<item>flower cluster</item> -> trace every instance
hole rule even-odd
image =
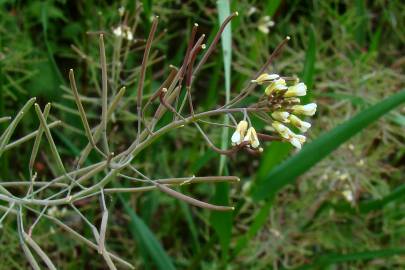
[[[132,41],[133,39],[133,34],[131,28],[125,25],[120,25],[113,29],[113,34],[117,37],[122,37],[129,41]]]
[[[270,32],[270,28],[274,26],[275,25],[274,21],[271,20],[270,16],[264,16],[259,20],[258,29],[260,31],[265,34],[268,34]]]
[[[253,149],[257,149],[262,152],[262,148],[259,148],[260,144],[256,131],[253,126],[248,128],[248,122],[244,120],[243,120],[238,123],[236,130],[233,134],[231,138],[232,145],[234,146],[239,145],[243,142],[247,142]]]
[[[293,126],[303,133],[307,131],[311,126],[311,124],[300,119],[297,115],[306,116],[313,116],[316,111],[317,105],[314,103],[303,105],[299,105],[300,101],[299,97],[306,96],[307,88],[305,84],[294,79],[293,84],[288,85],[285,79],[276,74],[271,74],[263,73],[256,79],[252,81],[260,85],[267,84],[265,91],[265,95],[267,96],[268,104],[272,111],[271,116],[274,121],[272,122],[272,126],[279,135],[284,139],[290,142],[296,148],[301,149],[302,145],[306,140],[306,136],[294,133],[287,125]]]

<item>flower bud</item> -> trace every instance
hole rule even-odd
[[[284,79],[281,78],[274,81],[266,87],[265,92],[265,94],[269,96],[270,95],[275,91],[279,91],[286,90],[288,89],[286,85],[286,83]]]
[[[265,82],[272,81],[278,79],[279,79],[280,76],[277,74],[270,74],[264,73],[260,75],[257,79],[251,81],[254,82],[260,85],[264,83]]]
[[[302,148],[302,144],[304,144],[306,140],[306,137],[302,135],[293,134],[291,138],[290,137],[289,141],[292,145],[298,149],[300,149]]]
[[[307,122],[303,121],[296,116],[291,114],[288,118],[289,122],[296,127],[302,132],[306,132],[311,126],[311,124]]]
[[[308,103],[310,104],[302,105],[296,105],[292,106],[292,109],[293,113],[303,115],[312,116],[315,114],[317,106],[315,103]]]
[[[243,120],[239,122],[236,128],[236,130],[233,134],[231,138],[231,141],[232,145],[239,145],[242,141],[242,140],[245,135],[248,125],[247,121]]]
[[[274,119],[284,123],[288,123],[289,121],[288,116],[289,118],[290,113],[283,111],[276,111],[271,114],[271,115],[273,118]]]
[[[120,26],[117,27],[113,29],[113,34],[118,37],[121,37],[123,34],[122,27]]]
[[[288,87],[288,89],[284,95],[284,97],[288,97],[305,96],[306,94],[307,88],[305,84],[303,83],[298,83],[298,84]]]
[[[260,143],[258,139],[257,134],[254,128],[252,127],[250,127],[247,132],[246,137],[245,135],[244,141],[248,141],[252,148],[256,148],[259,147]]]
[[[290,139],[293,135],[294,134],[289,128],[277,121],[274,121],[272,124],[272,125],[274,128],[281,136],[282,137],[286,139]]]

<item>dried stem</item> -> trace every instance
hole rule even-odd
[[[106,157],[106,155],[97,147],[90,128],[81,100],[77,89],[73,69],[70,69],[69,73],[69,77],[72,91],[73,91],[74,96],[77,107],[80,114],[80,117],[85,130],[86,135],[89,141],[93,148],[97,151],[104,157]]]
[[[142,62],[140,76],[138,83],[137,94],[137,111],[138,117],[137,140],[138,142],[140,136],[141,130],[142,108],[142,104],[143,88],[145,77],[146,70],[149,54],[152,44],[153,38],[157,28],[158,18],[159,17],[154,17],[148,39],[146,45]]]
[[[107,116],[108,94],[108,85],[107,68],[106,57],[104,41],[103,34],[100,34],[99,36],[100,58],[100,62],[102,74],[102,91],[101,100],[102,104],[101,125],[102,140],[105,153],[109,153],[109,148],[107,138]]]
[[[47,125],[44,117],[38,104],[35,104],[34,107],[41,124],[42,128],[43,128],[49,144],[50,146],[51,151],[59,170],[64,174],[66,174],[66,171],[61,158],[58,151],[55,143],[51,134],[50,130]],[[49,102],[46,106],[50,106]]]
[[[275,49],[272,53],[269,58],[266,62],[254,76],[254,78],[256,78],[261,74],[267,70],[270,65],[273,61],[282,51],[282,50],[290,39],[288,35]],[[240,94],[233,99],[227,104],[226,104],[222,107],[226,107],[228,108],[235,105],[242,100],[251,93],[254,89],[256,85],[256,83],[249,82],[248,86],[240,92]]]
[[[198,64],[193,75],[196,76],[202,67],[206,62],[208,58],[213,52],[224,30],[227,25],[234,17],[238,16],[238,12],[234,12],[224,20],[213,40],[206,52]]]

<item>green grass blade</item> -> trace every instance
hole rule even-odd
[[[125,199],[120,194],[120,198],[125,210],[130,217],[131,222],[131,226],[130,228],[131,232],[141,248],[145,249],[146,252],[150,257],[156,265],[157,269],[166,270],[174,270],[175,268],[170,258],[154,235],[143,221],[133,210],[129,205]],[[147,258],[144,259],[147,260]]]
[[[363,202],[359,204],[359,209],[360,213],[367,213],[371,211],[380,209],[386,205],[390,203],[399,199],[404,199],[405,197],[405,184],[403,184],[392,191],[392,192],[380,199],[372,200]]]
[[[368,108],[359,113],[351,119],[322,135],[317,139],[303,148],[299,153],[269,172],[266,177],[259,179],[253,190],[253,196],[255,200],[260,200],[274,197],[277,192],[286,185],[291,183],[300,175],[307,171],[318,162],[324,158],[346,141],[383,115],[404,102],[405,102],[405,91],[404,89],[399,92]]]
[[[355,1],[357,20],[358,18],[358,24],[355,30],[355,37],[358,44],[363,47],[366,45],[366,41],[368,30],[367,23],[368,25],[367,10],[365,0],[357,0]]]
[[[308,88],[307,95],[302,98],[303,103],[308,103],[312,98],[312,91],[314,83],[315,64],[316,58],[316,36],[315,31],[313,27],[311,27],[309,33],[308,47],[306,53],[305,61],[302,76],[303,81],[304,81]]]
[[[190,210],[190,206],[184,202],[180,201],[177,202],[179,203],[182,213],[183,213],[189,228],[191,235],[193,248],[195,252],[199,252],[201,248],[200,246],[200,242],[198,240],[198,233],[196,225],[193,219],[192,214]]]
[[[225,213],[213,212],[211,214],[210,223],[217,234],[221,245],[223,262],[225,262],[227,258],[231,236],[232,224],[232,213],[230,212]],[[231,57],[232,53],[231,40],[231,25],[229,24],[222,33],[221,40],[223,56],[225,79],[225,97],[226,103],[230,101],[231,79]],[[215,194],[213,198],[213,203],[224,205],[229,204],[229,184],[225,183],[221,183],[215,187]],[[229,0],[220,0],[217,2],[219,25],[230,15],[230,5]],[[221,148],[227,148],[228,144],[229,131],[228,128],[223,128],[221,139]],[[219,175],[223,174],[226,168],[226,157],[221,155],[220,159],[219,170]],[[229,125],[229,120],[228,116],[225,116],[224,123]]]
[[[48,23],[47,8],[47,4],[48,3],[44,2],[41,7],[41,20],[43,33],[44,37],[44,41],[47,49],[48,59],[51,64],[52,68],[58,79],[60,83],[65,83],[65,81],[56,63],[54,56],[53,50],[52,50],[50,42],[49,43],[47,32],[48,34]]]
[[[225,29],[222,34],[221,38],[221,42],[223,54],[224,69],[225,77],[225,101],[227,104],[230,100],[231,82],[231,68],[232,54],[231,27],[230,23]],[[230,7],[229,0],[221,0],[217,2],[219,20],[219,24],[222,24],[225,19],[230,15]],[[221,144],[222,148],[226,148],[228,144],[228,132],[229,132],[228,128],[224,128],[221,139]],[[220,163],[220,174],[222,173],[225,165],[226,156],[221,156]],[[225,124],[229,124],[229,119],[226,115],[225,120]]]
[[[281,2],[281,0],[270,0],[272,1],[267,1],[267,6],[265,7],[266,13],[267,16],[273,17],[277,10]]]

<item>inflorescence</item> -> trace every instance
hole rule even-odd
[[[262,100],[269,108],[272,121],[271,125],[273,130],[280,135],[282,139],[289,142],[299,150],[306,141],[306,136],[296,133],[289,128],[291,127],[299,132],[305,133],[311,127],[310,123],[300,119],[297,115],[304,116],[314,116],[317,106],[314,102],[304,105],[299,104],[301,101],[299,97],[305,96],[307,92],[307,86],[302,82],[295,78],[285,78],[281,77],[277,74],[271,74],[263,73],[251,82],[261,85],[266,85],[264,92],[264,96]],[[248,122],[242,120],[237,125],[236,130],[233,134],[231,139],[232,145],[239,145],[243,142],[247,142],[250,147],[262,151],[262,148],[258,148],[260,144],[256,131],[252,126],[248,128]],[[287,80],[292,82],[287,84]]]

